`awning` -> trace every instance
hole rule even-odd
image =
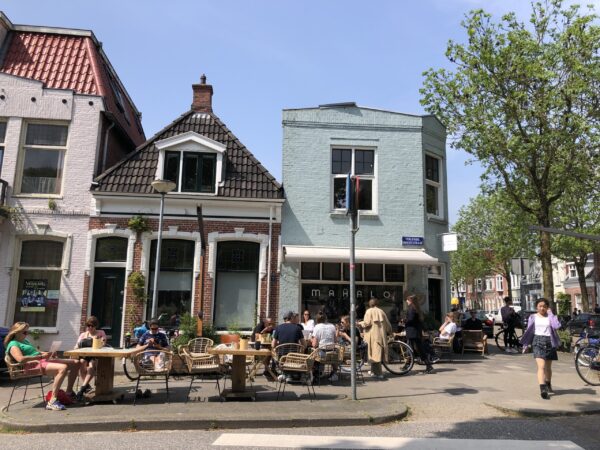
[[[438,263],[438,259],[427,254],[424,250],[416,249],[391,249],[357,248],[355,251],[355,258],[357,263],[389,263],[419,265],[432,265]],[[284,261],[289,262],[347,262],[349,259],[349,248],[284,245]]]

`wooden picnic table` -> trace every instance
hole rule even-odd
[[[214,355],[232,355],[232,371],[231,376],[232,384],[232,388],[224,392],[223,395],[226,398],[249,398],[254,399],[254,392],[246,392],[246,357],[251,356],[262,356],[266,359],[270,357],[272,353],[270,349],[263,349],[257,350],[253,348],[250,348],[243,350],[231,348],[208,348],[207,353]]]
[[[95,392],[92,398],[95,401],[112,401],[123,396],[113,393],[114,379],[114,362],[116,358],[130,357],[145,349],[139,348],[120,349],[109,347],[104,347],[99,349],[87,348],[76,349],[65,351],[64,356],[72,358],[78,358],[91,357],[97,359],[97,368]]]

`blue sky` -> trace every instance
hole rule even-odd
[[[93,29],[142,115],[144,128],[148,138],[189,108],[192,96],[191,86],[205,72],[214,89],[213,106],[215,112],[276,178],[281,181],[281,109],[314,106],[325,103],[354,101],[359,105],[414,114],[425,113],[418,102],[423,73],[427,68],[446,66],[444,52],[449,38],[461,41],[465,37],[459,22],[470,9],[482,7],[495,15],[514,9],[522,18],[528,16],[529,2],[525,0],[442,0],[400,1],[309,0],[297,1],[225,0],[211,1],[157,0],[49,1],[7,0],[0,6],[12,23]],[[467,154],[448,148],[448,180],[450,220],[454,222],[459,208],[478,192],[480,166],[466,164]]]

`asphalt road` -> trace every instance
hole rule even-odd
[[[16,434],[4,433],[0,439],[2,448],[58,450],[87,447],[106,450],[139,449],[191,449],[227,448],[213,446],[212,443],[224,433],[257,433],[306,435],[305,448],[311,448],[311,436],[319,435],[334,436],[360,436],[461,439],[483,439],[480,448],[493,449],[493,440],[501,439],[545,441],[570,441],[587,450],[600,450],[600,433],[597,428],[600,423],[599,415],[562,418],[524,419],[505,418],[463,421],[451,418],[445,421],[414,421],[408,420],[379,426],[323,428],[264,429],[193,431],[177,431],[139,432],[133,431],[94,433],[44,434]],[[266,446],[251,446],[242,448],[251,449],[262,449]]]

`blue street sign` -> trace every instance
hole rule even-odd
[[[424,244],[424,239],[423,237],[403,236],[402,237],[402,245],[405,246],[423,246]]]

